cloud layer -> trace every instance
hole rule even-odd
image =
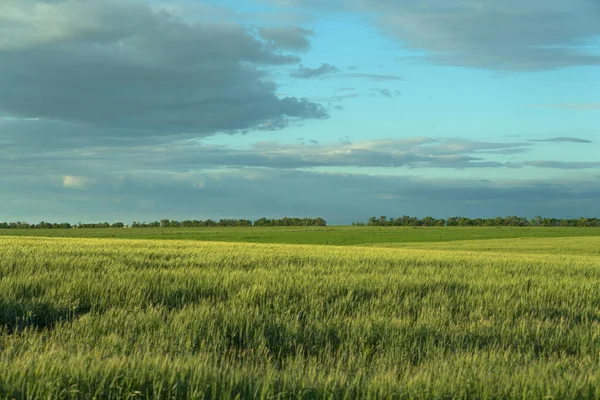
[[[49,185],[43,186],[46,195],[43,199],[36,195],[40,189],[33,190],[27,185],[15,186],[10,198],[21,198],[11,203],[11,213],[5,218],[35,220],[49,219],[73,221],[73,215],[84,216],[81,221],[108,220],[150,220],[162,218],[182,219],[195,218],[231,218],[236,217],[257,218],[264,216],[279,217],[292,214],[325,217],[330,224],[348,223],[358,220],[365,220],[373,214],[395,216],[404,214],[422,216],[429,214],[440,217],[459,215],[474,217],[492,217],[498,215],[546,215],[562,217],[594,216],[597,212],[597,199],[600,195],[600,181],[578,180],[558,181],[541,180],[519,181],[498,181],[446,179],[438,180],[413,177],[376,176],[359,174],[328,174],[303,171],[246,168],[234,171],[160,172],[130,172],[117,176],[110,175],[97,177],[97,185],[83,191],[74,192]]]
[[[331,223],[344,223],[367,218],[372,214],[396,215],[401,214],[447,216],[451,215],[488,216],[515,214],[565,216],[596,215],[600,181],[591,177],[565,180],[552,178],[532,180],[484,179],[438,179],[422,177],[422,171],[429,169],[457,170],[461,169],[536,168],[569,170],[586,168],[598,171],[599,163],[538,160],[512,162],[505,160],[516,154],[526,153],[543,144],[530,142],[501,142],[416,137],[401,139],[384,139],[358,142],[324,143],[308,139],[299,144],[260,142],[248,147],[211,145],[195,140],[161,141],[136,143],[87,144],[79,148],[50,146],[41,151],[16,151],[10,146],[0,149],[0,186],[12,188],[4,197],[5,219],[70,219],[72,215],[85,215],[84,221],[99,219],[143,220],[161,218],[212,218],[302,215],[323,216]],[[404,169],[403,176],[363,174],[357,167],[375,167],[389,170]],[[353,172],[337,173],[330,169],[351,167]],[[9,124],[23,124],[27,122],[14,121]]]

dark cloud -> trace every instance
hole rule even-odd
[[[593,169],[600,168],[600,162],[573,162],[551,161],[545,161],[541,160],[539,161],[532,161],[524,163],[524,165],[532,166],[541,168],[562,169]]]
[[[401,92],[397,90],[393,90],[384,88],[382,89],[378,88],[374,88],[370,90],[377,93],[378,93],[385,97],[394,97],[401,96],[402,93]]]
[[[320,67],[314,68],[308,68],[301,65],[297,70],[294,71],[289,75],[295,78],[300,78],[304,79],[317,78],[341,72],[337,67],[326,63],[323,63]]]
[[[297,51],[307,51],[310,47],[309,37],[314,36],[314,32],[300,27],[293,26],[291,27],[260,27],[259,32],[260,36],[265,40],[270,41],[276,48],[283,49],[287,49]]]
[[[283,52],[293,46],[291,38],[297,33],[269,30],[265,33],[273,38],[268,42],[262,41],[242,26],[234,23],[188,22],[164,11],[153,10],[149,4],[136,1],[103,0],[95,2],[68,1],[46,2],[27,0],[6,0],[0,5],[0,116],[40,118],[40,128],[48,136],[63,134],[49,129],[60,124],[79,128],[73,131],[75,137],[88,135],[111,136],[118,131],[118,136],[155,136],[186,133],[197,136],[211,135],[217,132],[234,132],[264,127],[283,126],[291,119],[323,118],[328,115],[320,105],[293,97],[279,98],[275,95],[276,85],[263,68],[299,62],[299,57]]]
[[[368,79],[366,80],[379,81],[396,81],[401,80],[404,78],[394,75],[371,74],[365,73],[349,73],[351,74],[346,74],[344,75],[351,78]]]
[[[593,143],[593,141],[579,138],[571,137],[556,137],[554,138],[542,139],[532,140],[530,141],[537,142],[543,142],[562,143]]]

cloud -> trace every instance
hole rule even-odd
[[[376,88],[372,88],[371,91],[376,92],[382,95],[382,96],[390,98],[390,97],[394,97],[401,96],[402,93],[400,91],[396,90],[387,89],[383,88],[384,89]]]
[[[437,0],[423,1],[403,0],[390,1],[380,0],[350,0],[342,2],[335,0],[288,0],[284,2],[272,0],[275,5],[313,8],[320,8],[324,12],[342,7],[348,11],[359,13],[374,22],[384,33],[396,39],[406,48],[426,52],[422,59],[439,64],[470,67],[495,70],[544,70],[557,68],[600,64],[600,55],[591,51],[589,43],[600,36],[600,3],[594,0],[532,0],[525,3],[519,0],[462,0],[458,1]]]
[[[585,0],[573,0],[566,6],[565,2],[534,0],[525,4],[516,0],[499,2],[491,0],[454,2],[450,5],[442,0],[431,1],[424,4],[406,1],[386,2],[375,0],[362,0],[360,6],[379,13],[378,21],[385,31],[412,47],[429,51],[428,60],[441,64],[503,70],[533,70],[585,65],[600,65],[600,57],[575,47],[600,34],[600,27],[597,23],[600,11],[593,1]]]
[[[524,165],[532,166],[541,168],[562,169],[568,170],[571,169],[591,169],[600,168],[600,162],[573,162],[551,161],[541,161],[534,161],[526,162]]]
[[[366,73],[348,73],[350,74],[345,74],[344,76],[352,78],[365,79],[375,81],[394,81],[403,80],[403,78],[395,75],[370,74]]]
[[[271,40],[261,40],[249,29],[239,24],[228,22],[188,21],[162,10],[155,10],[146,2],[107,0],[88,2],[69,0],[60,1],[4,0],[0,7],[0,117],[39,118],[39,130],[50,136],[54,134],[49,128],[61,125],[72,127],[72,138],[94,134],[98,137],[151,137],[184,134],[197,137],[211,135],[217,132],[241,132],[266,126],[285,126],[289,121],[328,117],[326,110],[318,104],[295,97],[280,98],[275,95],[276,85],[267,69],[300,62],[298,55],[285,53],[291,48],[298,49],[304,45],[294,41],[302,32],[295,30],[270,29],[262,32]]]
[[[62,183],[63,187],[67,188],[71,188],[80,189],[86,187],[86,185],[90,183],[89,179],[85,177],[77,176],[67,175],[62,178]]]
[[[530,141],[535,142],[543,142],[562,143],[593,143],[593,141],[579,138],[571,137],[556,137],[554,138],[532,140]]]
[[[320,67],[314,68],[308,68],[303,66],[299,66],[297,70],[293,72],[289,75],[295,78],[299,78],[306,79],[322,77],[340,72],[338,68],[332,65],[324,63]]]
[[[295,26],[290,27],[260,27],[259,32],[260,36],[265,40],[269,41],[277,48],[298,51],[307,51],[310,47],[310,41],[307,37],[314,36],[314,32],[310,30]]]
[[[452,168],[456,169],[518,167],[518,165],[488,160],[484,157],[485,151],[503,149],[509,153],[511,149],[517,151],[530,145],[526,143],[490,143],[451,139],[411,138],[407,139],[387,139],[357,142],[353,143],[346,141],[334,144],[317,143],[309,147],[298,144],[289,145],[272,142],[260,142],[247,149],[234,149],[201,146],[193,150],[194,158],[204,160],[208,165],[265,167],[279,169],[291,169],[325,167],[371,167],[394,168],[400,167],[417,168]],[[187,153],[191,149],[181,148],[173,148],[168,160],[185,162]],[[172,161],[165,160],[167,164]],[[184,168],[190,168],[189,164]]]

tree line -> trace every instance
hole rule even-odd
[[[261,218],[255,221],[244,219],[221,219],[217,221],[211,219],[203,220],[188,220],[180,221],[165,219],[159,221],[147,222],[139,222],[135,221],[129,226],[132,228],[155,228],[176,227],[180,228],[195,227],[240,227],[263,226],[326,226],[326,221],[322,218],[308,218],[284,217],[279,219]],[[72,224],[64,222],[62,223],[52,223],[43,221],[36,224],[32,224],[25,222],[0,222],[0,229],[62,229],[91,228],[119,228],[130,227],[122,222],[108,223],[109,222],[93,223],[84,223]]]
[[[15,222],[0,222],[0,229],[63,229],[92,228],[158,228],[175,227],[179,228],[202,227],[244,227],[307,226],[328,226],[324,218],[296,218],[284,217],[279,219],[273,218],[263,218],[253,221],[247,219],[193,220],[185,220],[181,221],[165,219],[151,222],[133,222],[130,226],[120,222],[111,223],[107,222],[70,224],[66,222],[60,223],[52,223],[43,221],[39,223]],[[353,222],[352,226],[492,226],[553,227],[600,227],[600,218],[577,218],[567,219],[551,218],[538,216],[531,218],[512,216],[489,218],[452,217],[445,219],[439,219],[429,216],[422,218],[404,216],[396,218],[383,216],[369,218],[368,222]]]
[[[366,223],[362,222],[356,222],[351,224],[354,226],[519,226],[524,227],[528,226],[533,227],[600,227],[600,218],[584,218],[584,217],[568,219],[551,218],[538,216],[531,218],[512,216],[489,218],[452,217],[445,219],[438,219],[428,216],[423,218],[411,217],[406,215],[397,218],[382,216],[378,217],[371,217]]]
[[[180,221],[165,219],[148,223],[142,222],[133,222],[131,227],[135,228],[142,227],[240,227],[263,226],[326,226],[326,221],[322,218],[308,218],[284,217],[279,219],[263,218],[253,221],[245,219],[221,219],[217,221],[211,219],[203,220],[188,220]]]
[[[35,224],[24,222],[0,222],[0,229],[61,229],[84,228],[122,228],[126,226],[123,222],[110,223],[106,222],[96,223],[87,223],[71,224],[66,222],[58,223],[53,223],[42,221],[42,222]]]

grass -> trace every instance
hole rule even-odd
[[[332,227],[244,227],[216,228],[146,228],[66,229],[48,229],[0,230],[0,236],[32,236],[88,238],[118,238],[168,240],[191,240],[231,242],[336,245],[356,245],[363,244],[429,242],[531,237],[567,237],[600,236],[600,228],[546,227],[365,227],[336,226]]]
[[[440,399],[514,399],[521,398],[591,399],[600,397],[600,237],[539,238],[427,243],[390,243],[379,246],[348,247],[182,241],[22,237],[2,237],[0,243],[0,398],[154,398],[236,398],[353,399],[357,398]]]

